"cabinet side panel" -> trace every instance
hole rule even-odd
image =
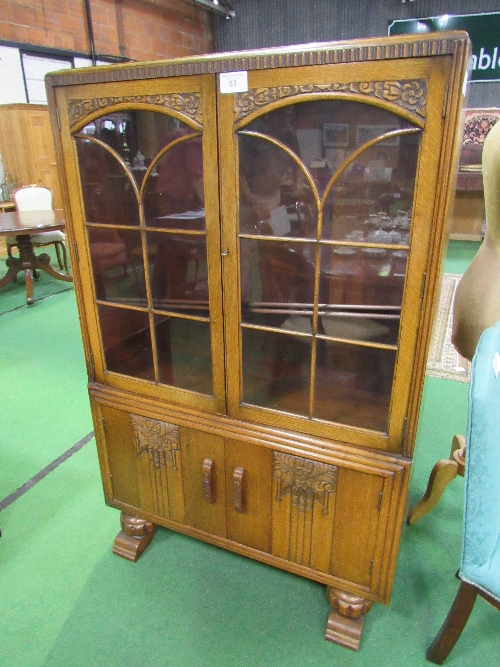
[[[112,486],[113,499],[140,508],[140,496],[137,471],[137,458],[135,452],[135,446],[130,425],[130,415],[126,412],[103,405],[99,405],[105,432],[105,451],[107,456]]]
[[[226,494],[228,501],[227,516],[228,538],[232,540],[267,553],[270,552],[271,481],[272,451],[267,448],[252,445],[234,440],[226,440],[225,454],[226,466]]]
[[[370,582],[378,530],[383,482],[382,477],[344,468],[340,468],[339,475],[331,566],[330,573],[340,578],[368,587]]]
[[[184,473],[185,521],[187,525],[221,537],[226,537],[226,528],[224,444],[223,438],[196,430],[182,427],[181,431],[182,451],[182,462]]]

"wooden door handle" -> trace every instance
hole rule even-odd
[[[215,503],[215,494],[214,483],[215,471],[214,464],[213,460],[209,458],[205,458],[203,462],[202,470],[203,488],[203,495],[206,502],[211,503]]]
[[[246,512],[246,495],[245,482],[246,474],[243,467],[235,467],[233,474],[233,507],[235,511],[243,513]]]

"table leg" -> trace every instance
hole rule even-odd
[[[33,291],[33,272],[37,267],[37,263],[30,235],[17,235],[16,240],[19,252],[19,270],[24,270],[25,275],[26,293],[26,303],[31,306],[34,302]]]
[[[43,271],[55,278],[61,280],[68,282],[73,282],[73,277],[70,275],[61,272],[55,269],[50,263],[50,257],[47,253],[43,253],[35,257],[35,268]]]
[[[8,268],[7,272],[0,280],[0,288],[5,286],[14,281],[18,273],[22,268],[19,264],[19,260],[16,258],[12,259],[7,259],[6,264]]]
[[[32,269],[25,269],[25,274],[26,296],[26,301],[27,305],[31,305],[34,303],[33,290],[33,273]]]
[[[26,303],[31,306],[34,302],[33,291],[33,274],[37,269],[45,272],[54,278],[68,282],[73,282],[73,277],[56,270],[50,265],[50,257],[46,252],[36,257],[30,235],[25,234],[16,236],[16,242],[19,252],[19,257],[9,257],[6,262],[8,269],[7,273],[0,280],[0,289],[14,280],[19,272],[24,271],[25,275],[26,289]]]

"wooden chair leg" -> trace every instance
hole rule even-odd
[[[448,615],[434,640],[427,650],[426,659],[435,664],[441,665],[454,647],[464,628],[472,610],[479,590],[473,585],[466,582],[462,581],[459,589]]]
[[[407,521],[410,524],[414,524],[429,512],[438,502],[449,483],[458,475],[463,476],[465,467],[465,441],[462,435],[457,435],[453,438],[450,455],[450,458],[441,460],[436,463],[431,472],[425,494],[419,502],[408,512]]]
[[[58,261],[59,269],[62,270],[66,268],[62,258],[61,255],[61,249],[62,243],[58,242],[55,242],[54,245],[56,253],[57,261]]]
[[[61,266],[61,271],[64,267],[65,272],[69,275],[69,271],[67,257],[67,253],[66,246],[64,242],[60,243],[62,249],[63,259],[63,266]]]

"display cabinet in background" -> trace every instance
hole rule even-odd
[[[496,108],[465,109],[464,117],[462,144],[460,154],[455,196],[450,225],[450,239],[454,240],[475,241],[481,241],[485,231],[485,210],[482,168],[482,153],[484,141],[488,133],[500,118],[500,109]]]
[[[121,526],[113,551],[134,561],[147,546],[158,524],[327,585],[331,605],[326,638],[351,648],[358,648],[365,615],[373,602],[389,603],[405,507],[424,373],[458,147],[456,139],[468,51],[467,37],[459,32],[330,44],[63,72],[48,77],[50,104],[64,187],[64,198],[89,377],[89,387],[106,501],[121,511]]]

